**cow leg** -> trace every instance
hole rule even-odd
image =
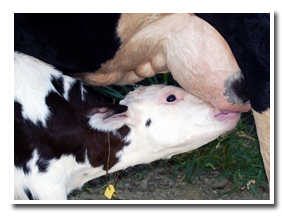
[[[265,168],[268,179],[269,181],[270,179],[270,109],[268,109],[268,110],[262,113],[261,114],[253,110],[255,120],[257,131],[258,137],[259,139],[261,152],[264,163]]]

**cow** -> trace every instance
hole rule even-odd
[[[255,120],[262,155],[268,180],[270,180],[270,13],[248,13],[229,14],[221,13],[211,14],[194,14],[210,24],[219,32],[229,45],[244,77],[246,84],[247,90]]]
[[[209,24],[200,18],[192,14],[100,14],[14,14],[15,28],[14,33],[15,37],[14,50],[32,56],[45,62],[91,85],[107,85],[114,84],[119,85],[132,84],[160,73],[171,72],[175,80],[184,88],[192,94],[205,100],[221,110],[246,112],[251,109],[244,79],[242,74],[229,46],[222,36]]]
[[[233,129],[240,118],[240,113],[235,111],[222,111],[201,99],[192,95],[185,90],[174,86],[154,85],[147,87],[140,87],[129,93],[122,101],[114,101],[97,92],[91,87],[63,73],[53,66],[26,54],[15,52],[14,57],[14,141],[14,199],[40,200],[45,199],[53,200],[58,199],[67,199],[67,195],[74,189],[80,187],[86,182],[94,178],[139,164],[148,163],[161,158],[168,158],[173,155],[192,150],[201,146],[215,139],[220,135]]]

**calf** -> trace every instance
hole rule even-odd
[[[171,86],[156,85],[148,87],[141,87],[130,93],[118,104],[97,93],[91,88],[72,78],[63,74],[52,66],[32,57],[19,53],[15,53],[14,99],[15,113],[14,190],[14,199],[66,199],[69,192],[76,188],[80,187],[86,182],[94,178],[105,175],[107,168],[110,173],[138,164],[148,163],[161,158],[165,158],[200,147],[224,133],[233,129],[240,118],[239,112],[222,112],[216,108],[182,89]]]

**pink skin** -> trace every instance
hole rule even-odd
[[[219,120],[220,120],[228,118],[232,118],[237,116],[239,112],[233,111],[219,111],[219,113],[215,114],[215,118]]]
[[[103,64],[101,68],[93,74],[87,73],[82,75],[82,79],[87,83],[94,85],[108,85],[113,84],[122,85],[135,83],[147,77],[151,77],[159,73],[171,72],[175,80],[185,89],[190,93],[208,102],[220,110],[224,110],[240,112],[246,112],[251,110],[251,105],[240,100],[236,93],[233,92],[232,85],[233,81],[240,78],[241,72],[229,46],[222,36],[208,23],[193,14],[169,14],[161,16],[153,22],[147,25],[140,27],[138,31],[132,32],[129,36],[124,38],[123,43],[113,59]],[[223,112],[219,116],[227,114]],[[157,17],[156,14],[151,16]]]
[[[231,94],[225,95],[225,91],[232,91],[228,85],[232,80],[240,78],[241,72],[239,67],[234,57],[230,48],[222,36],[211,26],[208,23],[194,15],[186,15],[188,16],[179,17],[179,21],[183,24],[176,25],[172,34],[171,38],[176,38],[175,40],[171,39],[166,41],[167,52],[167,64],[173,76],[183,88],[192,94],[210,103],[214,106],[221,110],[245,112],[251,110],[251,105],[248,103],[239,103],[237,97]]]
[[[221,121],[228,119],[234,119],[239,117],[240,113],[241,112],[235,111],[219,110],[219,109],[211,105],[209,105],[213,111],[213,113],[212,114],[215,119]],[[180,94],[183,92],[178,93],[180,92],[174,91],[176,92],[169,92],[164,95],[164,98],[166,98],[171,95],[174,95],[176,99],[172,102],[170,102],[170,104],[174,104],[179,102],[178,101],[184,100],[184,95]],[[160,100],[160,98],[156,98],[156,100]],[[162,100],[166,102],[164,103],[167,103],[164,99]]]
[[[236,111],[224,111],[219,109],[215,107],[211,104],[207,102],[206,102],[182,89],[168,86],[163,89],[160,91],[164,91],[164,89],[168,89],[170,90],[162,94],[153,92],[154,93],[150,92],[149,91],[150,95],[146,95],[143,91],[137,90],[133,94],[127,95],[127,99],[131,100],[132,102],[136,102],[138,105],[140,100],[141,102],[143,97],[151,97],[152,102],[151,103],[152,106],[156,105],[159,106],[163,105],[167,105],[171,106],[171,113],[175,112],[176,111],[172,108],[182,101],[188,100],[191,104],[189,106],[191,109],[191,106],[196,106],[200,109],[202,109],[202,107],[208,107],[209,111],[209,115],[208,113],[209,118],[216,120],[214,121],[225,122],[230,122],[228,123],[229,125],[228,130],[229,130],[235,126],[237,122],[240,117],[240,112]],[[174,96],[174,97],[173,101],[167,101],[168,96]],[[141,88],[139,89],[143,89],[145,88]]]

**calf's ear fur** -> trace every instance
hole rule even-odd
[[[104,132],[112,131],[116,130],[120,128],[124,125],[127,118],[128,118],[127,111],[128,107],[124,105],[116,104],[94,104],[96,105],[91,105],[87,107],[82,110],[78,111],[77,116],[79,121],[84,124],[86,123],[93,129]]]

